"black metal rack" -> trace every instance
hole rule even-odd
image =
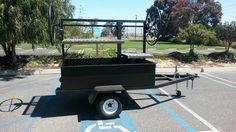
[[[117,57],[120,57],[125,55],[122,55],[122,43],[124,43],[124,41],[122,39],[122,28],[125,27],[142,27],[143,29],[143,53],[146,53],[146,41],[145,37],[146,31],[146,25],[145,21],[141,20],[116,20],[98,19],[61,19],[59,24],[53,26],[58,26],[60,27],[62,42],[62,53],[63,61],[65,58],[65,54],[64,45],[67,44],[90,44],[109,43],[116,43],[117,45]],[[117,29],[117,39],[115,40],[100,40],[98,39],[94,40],[90,40],[92,39],[86,40],[80,39],[68,41],[68,39],[64,39],[64,27],[66,27],[67,26],[71,26],[88,27],[95,27],[93,26],[100,27],[116,27]],[[108,25],[90,24],[74,24],[80,22],[111,22],[116,24],[114,25]],[[123,25],[123,23],[130,23],[135,25]],[[72,23],[67,23],[70,22]],[[142,25],[137,25],[140,24]]]

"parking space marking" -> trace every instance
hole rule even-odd
[[[235,82],[221,78],[208,73],[202,73],[202,74],[215,78],[229,83],[236,84],[236,82]]]
[[[219,130],[217,129],[211,124],[199,115],[189,108],[182,103],[176,99],[173,99],[174,101],[188,112],[200,121],[209,128],[213,131],[215,132],[219,132]],[[161,90],[164,94],[168,95],[169,98],[172,98],[169,93],[168,93],[164,90],[161,88],[158,89]]]
[[[196,131],[199,132],[216,132],[212,130],[210,131]]]
[[[28,127],[23,130],[23,132],[29,132],[31,127],[39,120],[37,119],[41,119],[38,117],[35,118],[34,117],[30,123],[29,123]],[[61,85],[58,83],[54,85],[52,90],[47,94],[49,95],[55,95],[55,90]],[[45,107],[43,106],[45,105],[51,100],[46,100],[46,101],[42,103],[41,107]]]
[[[228,84],[222,81],[216,80],[212,78],[208,77],[205,75],[201,74],[200,76],[207,79],[211,80],[218,83],[223,84],[232,88],[235,88],[236,90],[236,86],[234,86],[230,84]]]
[[[32,119],[28,126],[28,127],[23,129],[23,132],[27,132],[31,130],[30,129],[33,125],[34,124],[36,123],[38,119],[40,119],[39,117],[33,118],[31,116],[32,115],[21,115],[21,116],[14,119],[1,124],[0,125],[0,129],[5,128],[9,126],[17,124],[19,122],[26,121],[24,120],[28,119],[32,118]],[[57,89],[60,84],[58,83],[59,84],[55,84],[53,88],[48,94],[49,95],[55,95],[55,93],[56,87]],[[50,100],[47,100],[40,106],[43,107],[43,105],[48,104],[46,103]],[[25,102],[30,102],[29,100],[27,101],[22,101]]]
[[[193,132],[197,131],[188,124],[175,112],[170,108],[169,107],[167,104],[163,103],[160,104],[162,108],[163,108],[174,118],[178,121],[181,125],[182,126],[189,132]],[[158,96],[153,92],[150,90],[146,90],[148,94],[150,94],[154,99],[155,97],[156,101],[161,102],[162,102],[162,101],[159,96]]]
[[[2,129],[15,124],[19,122],[23,121],[30,118],[30,115],[23,115],[25,116],[20,116],[20,117],[13,119],[15,120],[8,121],[2,124],[0,124],[0,129]]]
[[[113,119],[109,120],[89,120],[81,121],[81,132],[102,132],[106,131],[121,132],[137,132],[136,127],[132,119],[128,113],[127,112],[123,112],[120,114],[120,118]]]
[[[35,122],[40,118],[38,117],[34,118],[33,118],[26,128],[23,129],[23,132],[29,132],[31,127],[32,127]]]
[[[56,78],[54,77],[50,77],[52,78],[42,78],[39,80],[37,80],[37,84],[39,82],[47,81],[49,81]],[[36,81],[33,81],[29,82],[25,82],[21,83],[19,82],[21,85],[26,86],[30,85],[31,84],[35,84]],[[5,86],[7,87],[0,88],[0,91],[2,91],[12,88],[11,84],[10,86]],[[56,84],[56,86],[59,86],[59,84]]]

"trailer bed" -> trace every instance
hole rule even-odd
[[[80,92],[84,91],[87,92],[91,92],[95,86],[116,85],[121,85],[127,90],[141,89],[154,88],[155,86],[155,63],[149,61],[144,59],[139,59],[117,58],[91,58],[87,59],[65,59],[62,64],[61,69],[61,80],[60,78],[61,83],[60,92],[76,92],[76,91]]]

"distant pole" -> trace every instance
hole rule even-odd
[[[129,38],[129,34],[128,27],[126,28],[127,30],[127,38]]]
[[[135,21],[135,41],[136,39],[136,29],[137,23]],[[135,17],[135,20],[137,20],[137,14]]]
[[[83,8],[81,4],[79,7],[79,13],[78,18],[82,18],[82,12]]]

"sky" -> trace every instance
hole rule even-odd
[[[71,0],[71,3],[74,5],[76,9],[74,14],[74,18],[78,18],[91,19],[95,18],[100,19],[122,19],[135,20],[136,14],[138,20],[144,20],[146,15],[146,10],[153,4],[154,0]],[[222,22],[229,21],[236,21],[236,0],[215,0],[220,2],[222,6],[223,11]]]

